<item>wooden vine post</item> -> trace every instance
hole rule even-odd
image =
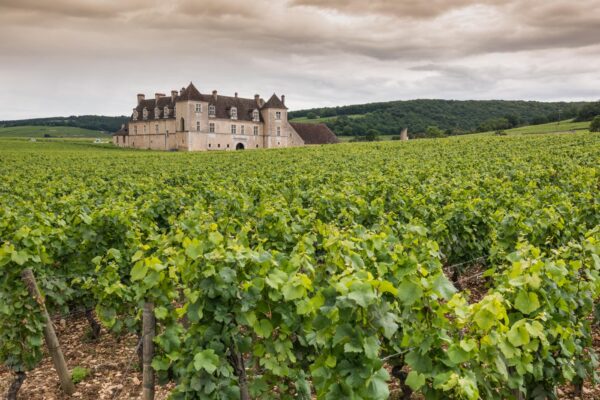
[[[143,310],[143,335],[142,339],[143,347],[143,400],[154,400],[154,392],[155,378],[152,366],[152,361],[154,353],[154,344],[155,328],[156,324],[154,314],[154,303],[145,302]]]
[[[27,268],[22,271],[21,276],[30,294],[40,306],[45,320],[44,331],[45,341],[53,361],[54,366],[58,374],[62,390],[67,394],[71,395],[76,391],[73,383],[57,337],[51,320],[38,288],[35,278],[31,269]]]

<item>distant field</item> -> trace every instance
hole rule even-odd
[[[53,137],[75,137],[98,138],[109,138],[111,136],[100,131],[96,131],[82,128],[72,127],[48,126],[18,126],[16,127],[0,127],[0,137],[15,137],[40,138],[47,134]]]
[[[531,134],[554,133],[579,132],[589,131],[590,122],[574,122],[570,120],[558,122],[539,125],[533,125],[527,126],[506,130],[504,131],[510,135],[527,135]],[[494,134],[494,132],[486,132],[482,134],[488,135]]]
[[[307,123],[311,123],[315,124],[320,123],[324,123],[332,121],[338,118],[338,116],[334,116],[330,117],[324,117],[313,119],[309,119],[306,117],[300,117],[291,119],[290,122]],[[361,114],[357,114],[355,115],[348,115],[345,117],[352,118],[359,118],[365,116]]]

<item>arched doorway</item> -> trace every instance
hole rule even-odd
[[[245,147],[244,147],[243,143],[238,143],[236,146],[236,150],[244,150]]]
[[[184,130],[185,132],[185,121],[183,117],[180,120],[180,125],[182,133]]]

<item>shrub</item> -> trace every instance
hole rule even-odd
[[[365,137],[365,140],[368,141],[375,141],[379,140],[380,132],[375,129],[370,129]]]
[[[598,102],[587,104],[580,109],[577,116],[576,121],[590,121],[600,114],[600,100]]]
[[[495,133],[496,136],[505,136],[508,134],[503,130],[497,130]]]
[[[597,115],[592,121],[590,125],[590,132],[600,132],[600,115]]]
[[[73,383],[76,384],[82,381],[88,376],[90,372],[89,369],[84,368],[79,366],[75,366],[71,372],[72,378]]]
[[[426,137],[435,138],[444,137],[445,135],[443,131],[439,128],[436,126],[429,126],[426,131]]]

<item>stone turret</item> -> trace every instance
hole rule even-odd
[[[404,128],[401,133],[400,140],[403,141],[407,141],[409,140],[408,135],[408,128]]]

